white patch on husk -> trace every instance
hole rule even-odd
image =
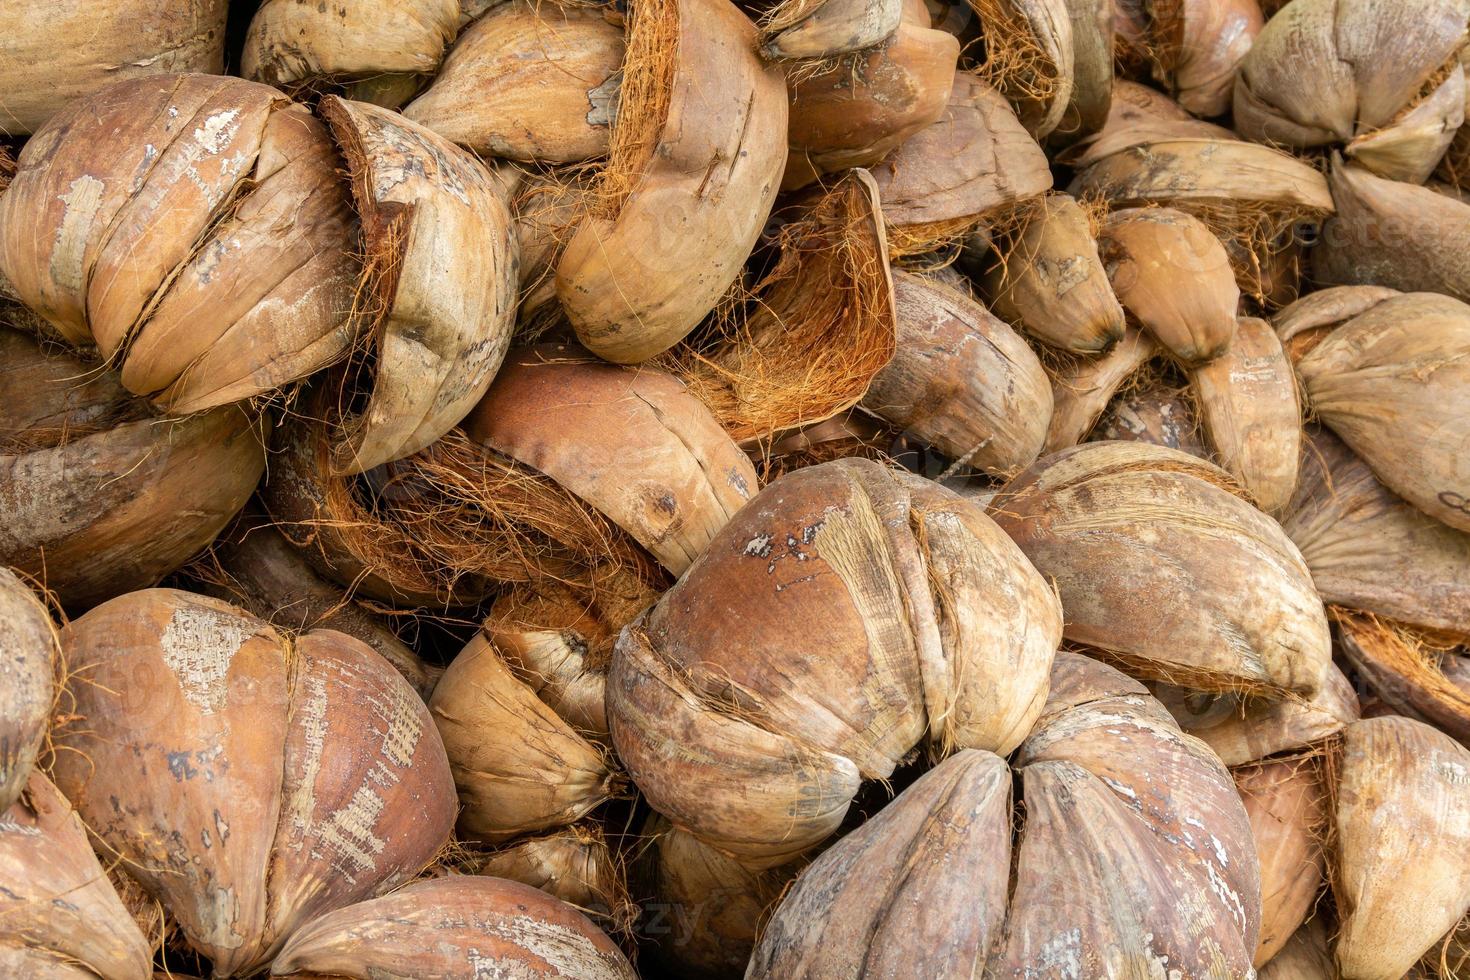
[[[160,646],[164,660],[176,677],[185,700],[207,716],[223,707],[227,692],[226,679],[235,654],[257,632],[253,625],[237,616],[205,607],[186,605],[175,610],[160,638]]]

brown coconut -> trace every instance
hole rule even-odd
[[[1150,46],[1155,58],[1154,73],[1173,93],[1182,107],[1199,117],[1217,117],[1229,111],[1238,73],[1264,23],[1257,0],[1155,0],[1149,4],[1152,16]]]
[[[1229,476],[1213,465],[1176,451],[1140,443],[1091,443],[1046,456],[1009,483],[988,510],[1058,589],[1067,617],[1065,636],[1143,676],[1206,691],[1244,691],[1278,698],[1290,694],[1311,695],[1319,689],[1331,653],[1325,613],[1299,552],[1276,523],[1234,492]]]
[[[1327,823],[1327,800],[1320,773],[1320,758],[1308,756],[1278,760],[1238,768],[1232,773],[1248,816],[1260,866],[1262,907],[1260,940],[1253,960],[1260,967],[1277,955],[1311,913],[1325,880],[1325,856],[1322,845]]]
[[[1112,0],[1066,0],[1072,39],[1073,81],[1071,95],[1060,120],[1047,139],[1050,146],[1068,146],[1097,132],[1105,125],[1110,112],[1114,82],[1114,36]]]
[[[986,291],[995,312],[1045,344],[1075,353],[1092,354],[1104,351],[1122,338],[1125,324],[1124,312],[1108,280],[1089,213],[1074,198],[1062,192],[1047,194],[1038,207],[1026,214],[1021,225],[999,251],[998,259],[985,278]]]
[[[683,338],[706,316],[738,276],[770,212],[786,162],[787,99],[781,71],[762,62],[755,49],[755,27],[729,0],[659,0],[636,6],[629,17],[625,68],[608,161],[599,179],[597,205],[565,247],[557,267],[557,295],[581,342],[598,357],[633,364],[663,352]]]
[[[1366,285],[1329,287],[1312,292],[1282,309],[1271,320],[1288,355],[1294,363],[1311,348],[1327,336],[1331,329],[1369,309],[1386,299],[1399,295],[1398,290]]]
[[[476,864],[477,874],[519,882],[538,889],[574,907],[607,929],[623,929],[634,911],[629,898],[623,868],[609,846],[602,830],[594,823],[583,822],[546,835],[526,839],[492,852]]]
[[[1258,980],[1337,980],[1336,968],[1333,962],[1329,939],[1330,926],[1321,914],[1310,919],[1290,937],[1277,954],[1258,971]]]
[[[1334,607],[1332,614],[1343,656],[1386,710],[1433,725],[1462,742],[1470,740],[1470,662],[1463,648],[1467,635],[1462,631],[1447,639],[1371,615]]]
[[[0,113],[0,131],[12,137],[36,132],[52,116],[72,102],[124,79],[175,72],[222,73],[228,0],[121,0],[103,5],[74,2],[39,4],[7,4],[0,12],[0,90],[6,93]]]
[[[1052,411],[1049,382],[1041,363],[1020,335],[967,295],[923,277],[895,271],[899,341],[894,359],[876,376],[862,403],[866,410],[938,450],[953,462],[1006,477],[1029,465],[1040,452]]]
[[[502,186],[477,160],[427,129],[379,107],[329,96],[319,106],[340,145],[349,169],[367,257],[363,291],[371,294],[375,351],[371,395],[361,412],[348,415],[334,461],[343,473],[357,473],[423,449],[464,418],[485,393],[510,344],[518,288],[517,241]]]
[[[606,702],[617,753],[652,806],[682,828],[755,870],[785,863],[834,832],[864,779],[884,779],[919,746],[982,746],[1005,753],[1019,743],[1042,707],[1047,673],[1060,633],[1059,607],[1049,587],[980,508],[931,482],[861,460],[841,460],[788,473],[751,502],[714,538],[705,554],[649,612],[625,629],[615,649]]]
[[[519,295],[515,307],[521,337],[528,342],[540,340],[547,331],[554,330],[570,339],[556,294],[555,269],[563,248],[595,201],[595,173],[582,167],[523,173],[512,195],[511,204],[519,255]]]
[[[1123,391],[1110,402],[1092,430],[1089,441],[1139,441],[1181,451],[1207,460],[1210,452],[1200,431],[1194,400],[1190,391],[1159,381],[1145,386]]]
[[[770,6],[760,19],[760,52],[766,58],[782,60],[824,59],[873,47],[891,38],[900,25],[906,3],[902,0],[780,0]]]
[[[1052,381],[1053,410],[1042,451],[1044,455],[1077,445],[1088,436],[1114,397],[1161,350],[1152,336],[1135,327],[1129,327],[1116,345],[1100,357],[1060,357],[1049,371]]]
[[[61,667],[57,635],[48,609],[25,582],[9,569],[0,565],[0,673],[6,680],[0,691],[0,807],[9,808],[18,798],[26,785],[49,727],[55,695],[55,675]]]
[[[1071,100],[1075,72],[1071,14],[1067,0],[967,0],[979,21],[985,57],[977,72],[983,80],[996,88],[1015,108],[1019,120],[1036,139],[1043,139],[1058,127]]]
[[[823,853],[798,878],[767,925],[746,976],[753,978],[804,978],[854,976],[1128,976],[1166,968],[1190,977],[1248,975],[1261,923],[1260,888],[1249,822],[1227,771],[1202,743],[1180,733],[1164,709],[1131,680],[1085,657],[1059,654],[1045,711],[1011,763],[989,752],[965,749],[929,771],[863,826]],[[1013,791],[1022,796],[1023,808],[1013,806]]]
[[[402,111],[409,119],[481,155],[552,164],[575,163],[607,155],[610,127],[616,107],[624,47],[623,30],[598,8],[514,0],[495,6],[461,33],[429,88]]]
[[[1098,130],[1058,154],[1057,161],[1071,165],[1086,166],[1123,149],[1158,139],[1189,138],[1214,138],[1234,141],[1239,137],[1229,129],[1197,119],[1170,97],[1154,88],[1118,77],[1114,83],[1106,120]]]
[[[249,614],[218,600],[171,590],[144,590],[103,603],[70,624],[62,633],[77,723],[55,732],[54,779],[92,831],[151,895],[162,902],[193,948],[210,959],[218,977],[248,974],[270,962],[288,936],[316,917],[410,879],[431,860],[449,836],[457,804],[445,753],[425,706],[401,675],[363,643],[327,629],[289,638]]]
[[[152,977],[152,949],[110,883],[90,845],[86,827],[63,794],[38,770],[22,783],[23,792],[0,815],[0,968],[14,978],[54,978],[58,980],[147,980]]]
[[[361,268],[354,252],[355,220],[346,188],[337,178],[338,155],[324,126],[273,88],[239,79],[201,75],[171,75],[121,82],[73,104],[48,122],[22,150],[16,177],[0,201],[0,272],[21,300],[73,345],[91,346],[120,369],[123,386],[170,412],[194,412],[265,393],[315,371],[346,353],[357,331],[354,295]]]
[[[67,607],[81,609],[129,590],[150,586],[204,548],[247,501],[265,468],[262,423],[242,407],[227,406],[183,418],[161,418],[124,389],[116,372],[99,369],[61,351],[43,352],[33,339],[0,326],[0,492],[0,562],[38,580]]]
[[[1463,120],[1466,88],[1458,57],[1467,40],[1465,10],[1458,0],[1409,0],[1386,7],[1362,0],[1300,0],[1267,23],[1243,64],[1234,90],[1234,125],[1248,139],[1301,150],[1335,146],[1380,176],[1421,184],[1434,169]]]
[[[1172,354],[1186,365],[1198,365],[1212,360],[1227,351],[1236,332],[1240,293],[1224,246],[1201,220],[1172,208],[1127,208],[1108,214],[1099,233],[1098,250],[1114,292],[1125,309]]]

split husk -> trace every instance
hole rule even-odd
[[[62,667],[56,632],[48,609],[25,582],[9,569],[0,565],[0,673],[6,680],[0,691],[0,807],[7,809],[20,797],[39,754],[50,723],[55,695],[55,675]]]
[[[899,27],[905,5],[904,0],[780,0],[768,9],[760,20],[759,48],[762,55],[769,59],[796,60],[825,59],[870,48],[890,38]]]
[[[676,824],[755,871],[783,865],[834,832],[864,779],[884,779],[925,741],[935,748],[974,746],[1005,752],[1019,743],[1041,709],[1048,671],[1061,632],[1060,607],[1044,581],[978,506],[933,483],[862,460],[841,460],[788,473],[751,502],[715,537],[704,556],[649,612],[624,630],[615,650],[606,699],[614,746],[648,803]]]
[[[405,680],[365,644],[326,629],[291,638],[221,601],[171,590],[144,590],[99,605],[62,631],[76,724],[54,732],[53,777],[94,834],[168,911],[194,949],[209,958],[218,977],[247,974],[269,963],[289,935],[311,919],[409,879],[428,863],[449,836],[457,806],[447,760],[426,708]]]
[[[1110,111],[1114,82],[1113,48],[1114,36],[1112,0],[1066,0],[1072,39],[1073,84],[1070,98],[1056,127],[1047,137],[1050,146],[1068,146],[1097,132],[1106,124]]]
[[[295,933],[271,966],[271,976],[314,980],[328,976],[337,980],[371,980],[394,973],[405,976],[455,978],[494,976],[575,980],[636,980],[637,975],[617,946],[587,918],[568,905],[535,888],[514,881],[476,875],[458,875],[413,882],[390,894],[329,912]]]
[[[1067,0],[967,0],[979,19],[985,57],[977,72],[981,79],[996,88],[1015,107],[1018,118],[1035,139],[1042,140],[1058,127],[1071,100],[1075,73],[1072,19]]]
[[[341,442],[335,449],[335,462],[342,473],[358,473],[424,449],[464,418],[486,392],[510,345],[518,289],[517,242],[502,186],[477,160],[434,133],[386,109],[329,96],[319,104],[348,164],[367,257],[362,292],[372,295],[374,360],[371,395],[362,411],[343,416]]]
[[[115,82],[143,76],[177,72],[222,73],[228,0],[118,0],[102,5],[81,2],[7,4],[0,12],[0,90],[6,94],[0,112],[0,133],[19,137],[37,131],[57,112]]]
[[[1262,904],[1260,941],[1253,960],[1258,968],[1273,958],[1311,914],[1325,879],[1325,855],[1321,846],[1327,823],[1327,799],[1321,779],[1319,759],[1311,756],[1273,761],[1232,771],[1248,816],[1260,866]]]
[[[1238,136],[1229,129],[1197,119],[1170,97],[1150,87],[1118,77],[1114,83],[1108,114],[1102,128],[1057,155],[1058,162],[1084,167],[1122,150],[1155,140],[1186,138],[1237,140]]]
[[[0,201],[0,272],[20,299],[72,345],[92,346],[120,372],[124,387],[171,412],[195,412],[267,393],[343,357],[358,331],[354,297],[361,266],[354,254],[355,220],[330,136],[308,110],[265,85],[219,76],[170,75],[114,84],[54,116],[21,151],[17,175]]]
[[[1075,446],[1086,438],[1115,396],[1161,349],[1152,336],[1135,327],[1129,327],[1121,340],[1102,356],[1094,358],[1077,357],[1059,358],[1057,365],[1051,368],[1053,408],[1042,452],[1045,455]]]
[[[606,929],[623,930],[634,913],[620,860],[609,847],[603,831],[595,824],[583,822],[544,836],[527,839],[492,852],[476,865],[477,874],[519,882],[540,890],[572,906]]]
[[[615,110],[624,50],[623,30],[599,9],[528,0],[511,0],[493,8],[462,32],[430,87],[403,110],[405,117],[478,154],[532,163],[562,164],[591,160],[607,155],[612,117]]]
[[[1138,675],[1200,690],[1252,693],[1278,698],[1293,694],[1312,696],[1320,687],[1331,653],[1325,612],[1298,551],[1277,524],[1235,493],[1228,475],[1210,464],[1179,452],[1140,443],[1091,443],[1045,457],[1005,486],[988,511],[1059,591],[1067,616],[1066,639],[1088,645]]]
[[[1230,110],[1238,73],[1263,26],[1264,18],[1256,0],[1154,0],[1150,4],[1152,11],[1154,70],[1185,109],[1199,117],[1217,117]]]
[[[1093,660],[1067,653],[1059,654],[1045,711],[1011,764],[986,751],[964,750],[930,770],[863,826],[818,857],[790,889],[762,935],[748,978],[888,976],[1145,976],[1164,967],[1188,977],[1248,976],[1261,922],[1260,886],[1247,815],[1226,770],[1202,743],[1181,734],[1162,707],[1134,682]],[[1014,776],[1024,803],[1012,806]]]
[[[519,252],[519,294],[516,305],[519,336],[527,342],[539,341],[551,329],[565,334],[565,323],[556,291],[555,270],[563,248],[596,201],[595,174],[587,168],[572,168],[524,173],[510,201]]]
[[[1089,441],[1138,441],[1177,450],[1205,459],[1209,458],[1210,452],[1199,429],[1194,399],[1188,390],[1173,387],[1161,381],[1146,386],[1123,391],[1112,400],[1093,428]]]
[[[1464,743],[1470,740],[1470,673],[1464,651],[1455,649],[1455,644],[1466,640],[1464,631],[1445,639],[1369,614],[1334,608],[1332,613],[1341,652],[1374,695],[1391,710],[1432,725]]]
[[[894,275],[900,340],[894,358],[877,376],[863,400],[864,409],[938,450],[953,461],[994,475],[1009,476],[1030,464],[1040,452],[1052,411],[1049,381],[1038,359],[1019,334],[967,295],[923,277],[896,270]]]
[[[1028,213],[998,255],[997,260],[985,278],[986,292],[996,313],[1044,343],[1073,353],[1094,354],[1107,350],[1124,336],[1124,312],[1108,281],[1089,213],[1072,196],[1056,191],[1045,196],[1038,207]]]
[[[728,0],[654,0],[634,7],[629,20],[625,68],[608,161],[598,180],[598,203],[567,244],[557,266],[557,295],[581,342],[596,355],[620,363],[636,363],[669,349],[698,325],[737,278],[767,219],[786,163],[787,97],[780,69],[763,64],[755,50],[755,28]]]

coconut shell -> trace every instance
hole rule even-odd
[[[614,746],[652,806],[683,828],[754,868],[779,866],[835,831],[863,779],[884,778],[925,738],[939,746],[979,746],[1006,752],[1020,741],[1041,708],[1046,677],[1061,627],[1054,594],[979,507],[930,482],[860,460],[841,460],[788,473],[751,502],[716,536],[699,562],[646,614],[623,631],[614,654],[607,699]]]
[[[48,610],[23,580],[7,568],[0,566],[0,671],[6,682],[0,689],[0,806],[8,808],[18,799],[27,782],[48,729],[55,696],[55,672],[61,665],[55,628]]]
[[[635,980],[637,974],[613,942],[577,910],[533,887],[508,880],[472,875],[416,881],[388,895],[331,912],[297,932],[271,965],[271,976],[370,980],[394,972],[407,976],[465,980],[487,975],[576,980]]]
[[[0,200],[0,270],[20,299],[73,345],[92,345],[120,367],[124,386],[169,411],[193,412],[260,395],[313,372],[345,354],[357,329],[353,298],[361,267],[353,253],[355,217],[336,171],[338,157],[324,126],[272,88],[238,79],[199,75],[172,75],[116,83],[53,117],[22,151],[16,178]]]
[[[36,771],[23,784],[23,792],[0,816],[0,964],[11,977],[67,979],[99,976],[103,980],[148,980],[152,975],[152,949],[112,887],[89,842],[86,828],[68,801],[45,776]]]
[[[357,473],[424,449],[464,418],[485,393],[510,344],[518,289],[517,242],[503,189],[478,161],[432,132],[386,109],[329,96],[320,103],[347,160],[367,253],[367,281],[378,314],[374,328],[376,354],[371,396],[363,412],[344,420],[343,443],[336,449],[337,462],[343,473]]]
[[[0,91],[7,93],[0,114],[0,131],[12,137],[37,132],[49,118],[75,100],[85,98],[115,82],[142,76],[178,72],[222,73],[228,0],[126,0],[98,5],[70,0],[60,3],[7,5],[0,13]]]
[[[786,163],[787,97],[780,69],[763,64],[755,50],[755,27],[729,0],[659,0],[635,7],[629,22],[628,49],[609,161],[599,182],[599,205],[568,243],[557,267],[557,294],[581,342],[598,357],[633,364],[663,352],[683,338],[709,313],[737,277],[765,225]]]
[[[1336,761],[1333,782],[1337,862],[1332,885],[1341,922],[1334,952],[1341,975],[1352,980],[1386,980],[1403,976],[1423,954],[1470,911],[1470,867],[1461,859],[1470,847],[1470,750],[1430,727],[1405,718],[1387,717],[1363,720],[1345,729],[1340,757]]]
[[[1048,380],[1039,360],[1019,334],[965,294],[922,277],[895,271],[899,343],[893,360],[877,375],[862,404],[866,410],[928,444],[952,460],[995,475],[1012,475],[1033,461],[1040,452],[1052,411]]]
[[[1077,445],[1087,437],[1120,388],[1161,350],[1152,336],[1136,328],[1128,328],[1123,337],[1111,350],[1097,358],[1067,358],[1051,369],[1053,401],[1053,410],[1042,451],[1044,455]]]
[[[1112,400],[1092,431],[1089,441],[1138,441],[1177,450],[1205,459],[1209,458],[1210,452],[1200,431],[1194,401],[1188,390],[1175,388],[1161,382],[1121,393]]]
[[[996,313],[1044,343],[1074,353],[1092,354],[1106,350],[1124,336],[1124,312],[1108,281],[1090,219],[1083,207],[1071,196],[1059,192],[1046,195],[1035,210],[1028,214],[986,277],[986,292]]]
[[[1027,132],[1001,94],[973,74],[957,72],[947,111],[938,121],[908,139],[873,170],[889,232],[890,246],[896,256],[920,253],[959,237],[989,219],[1004,216],[1019,203],[1049,190],[1052,180],[1045,154]]]
[[[784,0],[771,6],[760,22],[760,52],[766,58],[787,60],[822,59],[870,48],[890,38],[899,27],[905,5],[903,0],[819,0],[815,3],[798,0]]]
[[[1052,146],[1065,146],[1096,133],[1106,124],[1110,111],[1114,81],[1113,51],[1114,39],[1112,0],[1066,0],[1072,38],[1073,83],[1069,101],[1057,126],[1048,137]]]
[[[1074,55],[1071,14],[1067,0],[968,0],[979,19],[986,57],[978,73],[1009,99],[1026,130],[1040,141],[1058,127],[1071,100],[1074,77]]]
[[[477,874],[519,882],[538,889],[578,909],[597,922],[616,927],[625,921],[630,912],[628,893],[621,866],[609,847],[601,829],[594,824],[582,823],[545,836],[527,839],[491,853],[478,865]]]
[[[1369,309],[1386,299],[1399,295],[1398,291],[1378,286],[1341,286],[1320,289],[1292,303],[1277,313],[1272,319],[1272,323],[1293,363],[1324,337],[1331,329]]]
[[[1163,21],[1159,26],[1175,35],[1175,43],[1167,55],[1171,86],[1181,106],[1196,116],[1216,117],[1230,110],[1237,74],[1264,22],[1257,0],[1175,0],[1172,4],[1155,4],[1157,18]]]
[[[1464,743],[1470,740],[1470,660],[1462,652],[1437,650],[1425,638],[1391,621],[1334,608],[1339,646],[1345,659],[1386,709],[1433,725]]]
[[[990,506],[990,513],[1059,591],[1067,619],[1065,638],[1094,647],[1139,675],[1207,691],[1247,691],[1279,697],[1292,693],[1309,696],[1318,691],[1331,654],[1325,613],[1300,554],[1277,524],[1227,488],[1230,479],[1213,465],[1175,451],[1139,443],[1091,443],[1045,457],[1008,484]]]
[[[1309,757],[1282,760],[1235,770],[1233,776],[1248,815],[1260,865],[1262,905],[1260,941],[1253,960],[1258,967],[1272,959],[1310,915],[1325,880],[1325,856],[1321,844],[1327,824],[1327,801],[1318,759]]]
[[[1470,306],[1445,296],[1423,293],[1389,298],[1335,330],[1297,362],[1310,410],[1364,460],[1387,487],[1431,517],[1460,530],[1470,532],[1470,412]]]
[[[1262,510],[1278,517],[1288,508],[1298,481],[1303,444],[1301,413],[1295,375],[1272,325],[1263,320],[1246,317],[1239,318],[1235,337],[1228,351],[1190,373],[1203,427],[1219,463],[1242,485]]]
[[[610,126],[615,108],[624,48],[623,31],[599,9],[515,0],[500,4],[469,26],[453,45],[432,85],[402,111],[409,119],[474,152],[530,163],[574,163],[607,155]]]
[[[1099,130],[1057,155],[1058,162],[1079,166],[1087,166],[1121,150],[1154,140],[1198,137],[1234,140],[1239,139],[1231,130],[1197,119],[1170,97],[1151,87],[1122,78],[1116,78],[1106,120]]]
[[[69,671],[85,680],[69,689],[81,724],[55,732],[54,777],[90,829],[167,910],[193,948],[210,959],[218,976],[246,975],[270,961],[288,935],[313,918],[409,879],[428,863],[449,836],[456,806],[449,766],[427,710],[405,680],[365,644],[325,629],[289,639],[263,622],[221,601],[171,590],[145,590],[103,603],[67,626],[62,638]]]
[[[1276,955],[1258,971],[1258,980],[1338,980],[1329,944],[1329,928],[1322,915],[1310,919],[1291,936]]]
[[[1224,246],[1201,220],[1171,208],[1123,209],[1109,214],[1099,234],[1098,251],[1114,292],[1124,308],[1172,354],[1187,365],[1203,364],[1226,352],[1236,332],[1240,293]]]
[[[1260,925],[1260,881],[1251,853],[1250,826],[1228,773],[1202,744],[1181,734],[1160,706],[1119,673],[1075,655],[1060,654],[1046,713],[1014,760],[1025,809],[1012,807],[1013,773],[1003,759],[984,751],[964,750],[930,770],[867,823],[819,856],[798,878],[767,925],[746,976],[791,978],[855,976],[1122,976],[1163,961],[1182,976],[1247,976]]]

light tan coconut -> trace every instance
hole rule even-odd
[[[1059,358],[1051,369],[1053,409],[1042,451],[1044,455],[1077,445],[1087,437],[1114,397],[1132,377],[1138,376],[1142,367],[1161,351],[1152,336],[1135,327],[1127,329],[1120,341],[1106,353],[1096,358],[1077,357]]]
[[[583,822],[546,835],[523,840],[492,852],[476,864],[478,874],[519,882],[538,889],[574,907],[607,930],[625,929],[635,911],[630,901],[620,860],[610,849],[603,831],[595,823]]]
[[[1340,286],[1320,289],[1288,305],[1271,319],[1284,347],[1293,363],[1325,337],[1331,329],[1369,309],[1386,299],[1399,295],[1397,290],[1374,286]]]
[[[891,38],[900,25],[905,5],[904,0],[781,0],[769,7],[760,20],[760,51],[764,57],[783,60],[824,59],[873,47]]]
[[[1073,81],[1071,95],[1061,118],[1047,139],[1050,146],[1068,146],[1097,132],[1105,125],[1110,113],[1114,82],[1113,50],[1114,46],[1113,0],[1067,0],[1066,5],[1069,17],[1072,40]]]
[[[1116,78],[1106,120],[1098,130],[1058,154],[1058,162],[1086,166],[1123,149],[1158,139],[1197,138],[1240,139],[1232,130],[1197,119],[1176,101],[1154,88],[1123,78]]]
[[[1155,0],[1151,4],[1154,39],[1151,46],[1157,58],[1156,71],[1184,108],[1201,118],[1219,116],[1229,111],[1238,73],[1265,21],[1256,0]]]
[[[1320,759],[1310,756],[1277,760],[1234,769],[1233,775],[1248,816],[1260,866],[1262,897],[1261,936],[1253,961],[1259,967],[1273,958],[1311,914],[1325,880],[1325,856],[1321,844],[1327,825],[1327,801],[1319,771]]]

